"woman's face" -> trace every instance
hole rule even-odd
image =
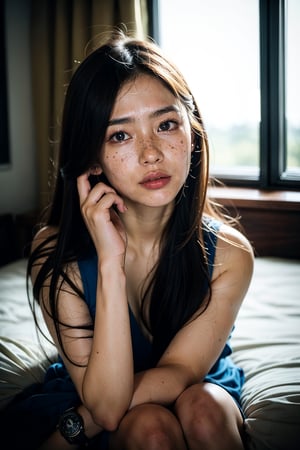
[[[100,165],[109,182],[124,199],[127,206],[136,204],[154,207],[165,206],[173,202],[177,194],[184,184],[189,172],[191,156],[192,134],[187,112],[178,99],[157,79],[148,75],[140,75],[136,79],[125,84],[121,89],[116,99],[100,156]]]

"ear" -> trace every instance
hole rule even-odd
[[[98,164],[94,164],[96,165],[91,166],[90,170],[90,174],[93,175],[100,175],[103,171],[100,165]]]

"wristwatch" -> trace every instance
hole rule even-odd
[[[84,424],[82,416],[78,413],[74,407],[72,407],[64,412],[61,416],[57,427],[61,434],[65,439],[69,443],[75,445],[87,445],[89,441],[85,434],[84,429]]]

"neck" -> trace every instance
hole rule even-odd
[[[121,217],[126,229],[128,241],[128,248],[139,254],[144,254],[154,250],[159,244],[164,229],[170,217],[173,210],[173,205],[174,204],[159,208],[147,207],[133,208],[129,206],[127,211]]]

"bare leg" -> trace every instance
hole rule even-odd
[[[201,383],[192,386],[184,391],[177,400],[175,406],[175,412],[181,424],[189,450],[244,450],[242,437],[243,429],[243,419],[238,407],[230,395],[225,390],[218,386],[211,383]]]
[[[125,415],[120,424],[118,430],[111,435],[109,449],[113,450],[187,450],[184,439],[181,427],[175,415],[163,406],[152,404],[144,404],[134,408]]]

